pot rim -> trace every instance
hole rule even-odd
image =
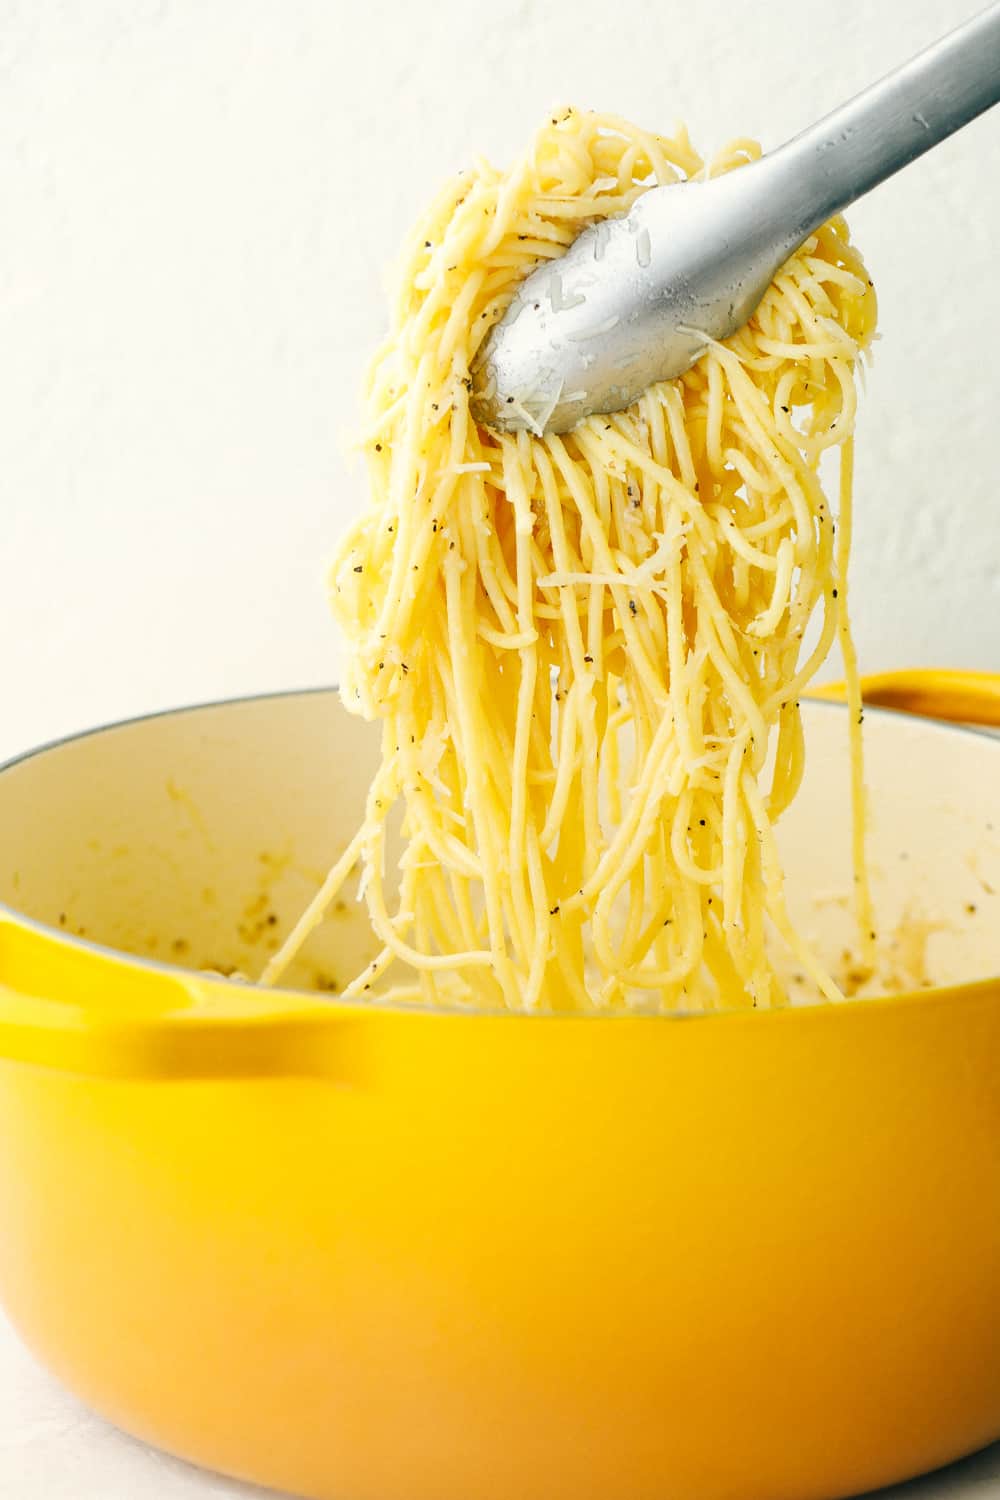
[[[261,1002],[269,999],[275,1015],[288,1016],[291,1007],[301,1016],[307,1011],[343,1016],[409,1014],[431,1017],[505,1019],[528,1021],[588,1021],[623,1022],[724,1021],[751,1015],[755,1023],[783,1016],[863,1010],[932,1001],[946,996],[1000,994],[1000,973],[953,985],[938,985],[881,996],[776,1008],[752,1013],[743,1009],[655,1012],[651,1010],[632,1010],[609,1015],[598,1012],[522,1012],[496,1008],[433,1006],[417,1002],[343,1001],[339,996],[267,987],[253,981],[236,980],[160,960],[137,956],[50,925],[0,900],[0,924],[6,923],[118,967],[167,976],[201,993],[245,1001],[231,1007],[198,1006],[204,1018],[215,1008],[219,1024],[232,1026],[247,1018],[247,1001],[257,1017],[270,1012]],[[186,704],[113,720],[57,737],[19,752],[0,763],[0,777],[46,754],[92,738],[151,722],[202,712],[295,698],[334,697],[339,689],[333,684],[268,690]],[[886,719],[916,718],[932,733],[992,740],[1000,757],[1000,736],[987,728],[907,713],[899,708],[865,704],[865,713]],[[835,698],[804,693],[803,701],[826,712],[847,713],[847,704]]]

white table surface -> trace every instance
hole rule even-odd
[[[47,1375],[25,1349],[0,1315],[0,1494],[7,1500],[275,1500],[274,1494],[207,1474],[129,1438],[93,1415]],[[999,1443],[978,1456],[921,1480],[881,1493],[880,1500],[1000,1500],[1000,1447]]]

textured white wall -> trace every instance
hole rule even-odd
[[[339,653],[324,601],[324,556],[362,491],[344,452],[360,369],[381,328],[384,263],[430,189],[477,150],[504,161],[557,101],[619,110],[655,127],[685,117],[700,144],[752,132],[772,146],[969,14],[974,0],[576,0],[430,0],[0,0],[0,752],[109,717],[206,697],[332,679]],[[851,216],[881,293],[883,336],[862,421],[855,593],[862,661],[870,669],[922,662],[1000,667],[1000,507],[996,471],[1000,378],[992,355],[1000,328],[999,110],[882,189]]]

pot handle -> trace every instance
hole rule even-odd
[[[329,1002],[221,982],[154,971],[95,952],[73,954],[73,977],[61,985],[41,967],[30,982],[34,988],[71,989],[83,1003],[26,992],[20,981],[30,975],[31,933],[5,922],[0,930],[0,1058],[85,1076],[124,1080],[171,1080],[254,1079],[301,1076],[344,1079],[346,1055],[355,1028],[353,1011]],[[25,937],[30,959],[25,963]]]
[[[987,727],[1000,728],[1000,674],[952,669],[916,669],[889,672],[862,677],[861,683],[863,701],[869,705],[886,707],[924,717]],[[846,697],[845,683],[833,683],[810,690],[808,696],[843,701]]]

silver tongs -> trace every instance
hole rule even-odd
[[[627,215],[586,228],[565,254],[530,274],[491,335],[473,373],[475,418],[502,431],[564,432],[588,415],[623,410],[653,383],[680,375],[704,353],[707,339],[723,340],[742,326],[753,313],[779,268],[817,227],[1000,100],[1000,3],[995,3],[780,148],[748,166],[709,181],[693,181],[654,189],[641,196]],[[995,191],[1000,180],[993,166],[984,175],[984,191]]]

